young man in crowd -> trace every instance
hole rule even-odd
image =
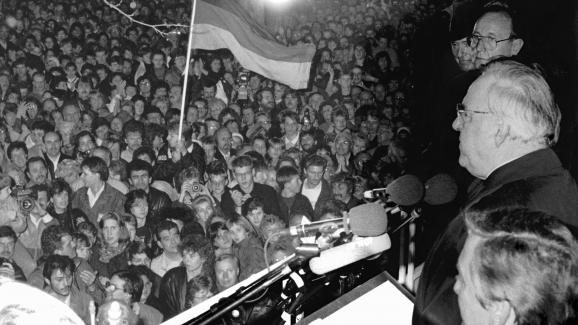
[[[83,160],[81,165],[82,173],[81,177],[86,187],[82,188],[75,193],[72,199],[71,206],[74,208],[78,208],[84,212],[88,217],[90,222],[97,225],[105,211],[112,211],[123,214],[125,197],[122,193],[110,186],[107,182],[109,174],[108,168],[103,160],[97,157],[90,157]]]
[[[230,217],[241,213],[241,208],[244,202],[250,197],[259,197],[265,204],[265,213],[269,214],[280,215],[280,209],[274,189],[268,185],[260,184],[254,182],[254,172],[252,159],[248,156],[241,156],[234,159],[232,163],[233,174],[238,184],[231,189],[222,196],[222,209],[226,216]]]
[[[73,278],[75,266],[73,260],[69,257],[61,255],[50,255],[45,260],[42,274],[44,278],[44,291],[68,306],[88,325],[90,322],[90,318],[89,303],[94,303],[91,297],[84,292],[77,290],[73,285]]]
[[[333,198],[332,190],[330,185],[324,178],[325,170],[327,166],[327,160],[321,156],[313,155],[308,158],[304,163],[305,176],[306,176],[301,189],[301,194],[305,196],[309,201],[314,209],[315,214],[313,218],[315,221],[320,217],[321,207],[323,203]]]
[[[180,265],[182,261],[182,256],[178,249],[181,239],[180,233],[178,227],[174,222],[168,220],[164,220],[159,222],[156,228],[156,238],[157,244],[162,250],[161,254],[153,259],[150,267],[155,273],[161,277],[169,270]]]

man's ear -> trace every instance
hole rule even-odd
[[[44,283],[45,281],[46,286],[50,286],[50,279],[44,278]]]
[[[509,136],[510,130],[510,125],[501,120],[502,119],[498,120],[496,125],[497,129],[495,134],[494,137],[495,146],[498,148],[506,141]]]
[[[491,316],[491,325],[512,325],[516,324],[516,316],[514,308],[511,305],[509,301],[504,300],[502,301],[492,302],[489,307],[489,311]]]
[[[512,40],[512,56],[514,56],[518,54],[522,48],[524,44],[524,42],[522,39],[518,38]]]

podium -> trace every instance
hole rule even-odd
[[[307,324],[318,325],[337,325],[342,324],[347,325],[356,324],[391,324],[402,325],[411,324],[413,308],[414,296],[397,282],[388,272],[383,272],[358,286],[329,304],[301,320],[296,324],[303,325]]]

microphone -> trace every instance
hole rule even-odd
[[[357,236],[366,237],[373,237],[381,235],[385,233],[387,229],[387,214],[385,209],[380,205],[376,203],[367,203],[351,209],[346,217],[324,220],[307,224],[289,227],[278,232],[280,235],[284,235],[304,237],[314,235],[318,232],[327,233],[332,233],[342,228],[346,231],[350,231]]]
[[[456,182],[453,177],[447,174],[442,173],[434,176],[427,180],[425,184],[425,191],[424,200],[427,204],[432,205],[441,205],[446,204],[452,202],[456,198],[458,191],[458,186]]]
[[[389,195],[389,199],[396,204],[402,206],[411,206],[420,202],[423,197],[424,192],[424,188],[422,183],[417,176],[407,174],[400,177],[391,182],[386,188],[380,188],[367,191],[364,192],[364,198],[369,199],[374,199],[383,195]]]
[[[319,275],[324,274],[348,265],[384,251],[391,247],[391,242],[387,233],[385,233],[380,236],[372,237],[359,238],[353,241],[321,252],[319,257],[312,258],[309,262],[309,266],[312,272]]]

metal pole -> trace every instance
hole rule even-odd
[[[193,37],[193,33],[194,21],[196,14],[196,10],[197,0],[193,0],[191,15],[189,31],[189,36],[187,53],[186,60],[184,82],[183,87],[181,107],[179,126],[178,141],[180,142],[182,138],[182,135],[184,119],[186,100],[186,94],[188,86],[190,63],[192,47]]]

